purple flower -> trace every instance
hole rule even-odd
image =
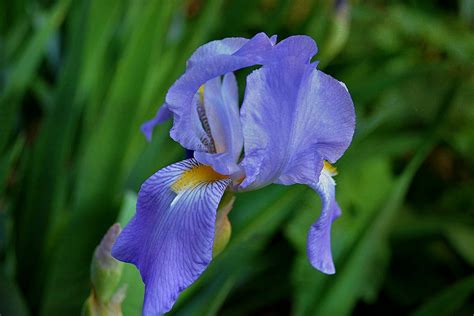
[[[310,262],[316,269],[329,274],[335,273],[330,244],[331,222],[342,213],[335,199],[335,184],[333,178],[337,171],[330,165],[341,157],[351,142],[355,125],[355,117],[353,103],[345,85],[317,69],[317,64],[309,62],[317,51],[315,42],[307,36],[292,36],[276,44],[276,37],[268,38],[263,32],[250,39],[232,38],[211,42],[197,49],[188,61],[186,71],[169,90],[164,104],[153,119],[142,126],[142,130],[149,139],[155,125],[173,116],[174,120],[170,135],[185,148],[194,151],[194,158],[176,163],[158,171],[143,184],[138,196],[137,213],[120,235],[113,249],[113,255],[119,260],[135,264],[139,269],[146,288],[143,311],[145,315],[163,314],[171,309],[179,294],[199,277],[211,261],[215,230],[216,212],[221,197],[226,189],[240,192],[257,189],[272,183],[286,184],[306,184],[319,193],[322,199],[323,208],[320,218],[309,228],[307,252]],[[239,108],[237,83],[233,71],[255,65],[262,65],[248,76],[243,105]]]

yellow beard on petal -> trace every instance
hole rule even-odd
[[[325,160],[324,163],[324,170],[325,170],[330,173],[331,176],[333,176],[337,175],[338,171],[337,173],[337,168],[335,167]]]
[[[230,177],[218,173],[213,170],[212,167],[205,165],[199,165],[182,173],[182,175],[172,184],[171,188],[176,194],[188,188],[192,188],[201,183],[206,183],[226,179]]]

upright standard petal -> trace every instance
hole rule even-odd
[[[336,174],[335,169],[326,162],[325,163],[318,182],[310,185],[313,189],[319,193],[322,203],[322,209],[320,217],[310,228],[307,239],[307,252],[308,258],[313,267],[327,274],[334,274],[335,272],[331,249],[331,225],[334,220],[341,215],[341,210],[335,199],[335,182],[332,177]]]
[[[237,83],[233,73],[229,73],[224,76],[222,82],[220,77],[211,80],[201,87],[200,91],[204,105],[207,122],[209,126],[213,141],[215,152],[211,153],[203,152],[195,152],[195,157],[200,163],[211,165],[217,172],[227,175],[239,175],[241,170],[237,163],[240,157],[243,145],[243,138],[239,111]]]
[[[240,38],[224,38],[226,39],[212,41],[198,48],[189,59],[187,63],[188,69],[196,64],[204,62],[207,58],[219,55],[232,55],[255,59],[254,62],[257,63],[264,59],[264,58],[269,52],[272,46],[274,46],[276,41],[276,36],[269,37],[264,33],[263,32],[256,34],[252,39]]]
[[[206,131],[196,123],[193,116],[196,111],[194,99],[200,87],[210,80],[236,70],[264,62],[264,57],[259,55],[271,51],[273,46],[271,40],[263,33],[259,33],[251,39],[246,42],[241,48],[231,54],[218,54],[200,53],[198,58],[192,58],[199,61],[192,62],[192,66],[188,68],[184,74],[176,81],[167,93],[166,99],[169,109],[174,115],[174,121],[173,126],[170,132],[170,136],[184,147],[191,150],[204,152],[208,152],[208,148],[203,142],[207,137]]]
[[[241,119],[243,131],[245,156],[242,163],[246,176],[240,187],[245,190],[255,189],[271,183],[290,184],[298,183],[311,185],[318,179],[323,165],[323,160],[334,162],[344,153],[351,141],[355,125],[354,107],[350,96],[344,85],[331,77],[316,69],[316,65],[287,60],[279,64],[265,66],[248,76],[245,98],[241,110]]]
[[[212,252],[215,229],[216,211],[220,200],[230,181],[227,177],[217,174],[211,167],[200,164],[193,159],[189,159],[172,165],[160,170],[147,180],[142,186],[138,196],[137,207],[137,213],[120,235],[112,251],[113,256],[119,260],[135,264],[140,271],[143,280],[145,284],[145,297],[143,309],[143,315],[153,315],[162,314],[170,310],[176,300],[179,293],[193,283],[206,268],[212,259]]]
[[[250,39],[240,38],[228,38],[208,43],[198,48],[188,61],[185,74],[175,82],[167,94],[166,101],[167,106],[161,114],[169,114],[168,110],[173,112],[175,120],[170,134],[172,138],[180,143],[183,147],[200,152],[208,152],[209,137],[194,114],[196,110],[193,101],[199,88],[208,81],[225,74],[243,68],[255,65],[262,65],[279,63],[283,60],[293,60],[299,62],[308,63],[317,51],[316,43],[309,36],[292,36],[276,44],[276,36],[269,37],[264,33],[259,33]],[[154,126],[159,122],[158,117],[145,124],[142,129],[149,139]]]
[[[220,40],[212,41],[199,47],[193,54],[187,62],[187,67],[186,72],[174,85],[170,90],[176,89],[175,94],[171,91],[170,97],[174,104],[170,112],[167,102],[162,106],[153,119],[144,123],[141,129],[149,141],[154,128],[158,124],[160,124],[170,118],[174,111],[180,121],[178,125],[187,127],[181,131],[182,136],[171,136],[186,148],[192,150],[206,151],[206,146],[201,143],[206,139],[205,131],[200,125],[199,119],[195,123],[196,117],[191,113],[197,111],[193,106],[193,101],[194,95],[200,86],[209,80],[235,70],[252,65],[262,63],[264,56],[270,52],[272,47],[275,43],[276,37],[269,38],[265,33],[259,33],[251,39],[241,38],[227,38]],[[200,69],[190,71],[196,65],[200,65]],[[183,91],[187,93],[181,99],[179,96]],[[214,69],[210,71],[205,70],[209,67]]]

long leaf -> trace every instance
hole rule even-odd
[[[416,310],[412,315],[415,316],[428,316],[435,315],[442,316],[455,315],[474,292],[474,274],[466,278],[443,290]]]
[[[20,104],[20,100],[34,76],[42,58],[46,48],[46,44],[54,32],[58,29],[65,17],[71,1],[69,0],[63,0],[58,2],[55,6],[45,17],[45,22],[31,38],[27,46],[11,68],[7,84],[0,97],[0,153],[3,151],[12,133],[12,128],[14,127],[15,115]]]

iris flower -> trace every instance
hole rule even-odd
[[[287,185],[304,183],[321,195],[322,209],[320,217],[310,228],[307,239],[307,255],[312,265],[323,273],[332,274],[335,270],[331,252],[330,237],[331,223],[342,213],[335,199],[335,168],[330,165],[341,157],[350,144],[355,126],[354,106],[349,93],[344,84],[317,69],[317,64],[310,61],[317,51],[316,43],[308,36],[292,36],[276,44],[276,38],[260,33],[250,39],[240,38],[228,38],[208,43],[197,49],[188,61],[185,72],[169,89],[165,102],[154,119],[142,125],[142,130],[149,139],[154,126],[172,117],[173,125],[170,136],[185,148],[194,152],[194,157],[163,168],[146,180],[139,191],[136,214],[124,229],[113,248],[113,256],[119,260],[136,265],[145,284],[144,315],[163,314],[171,309],[179,294],[196,280],[211,262],[215,234],[216,212],[225,190],[240,192],[258,189],[273,183]],[[262,66],[247,76],[243,104],[239,107],[237,83],[233,71],[256,65]]]

